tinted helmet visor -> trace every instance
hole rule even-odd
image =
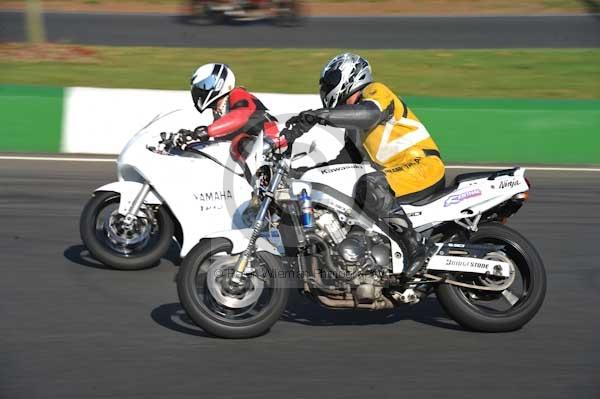
[[[342,75],[340,69],[332,69],[334,70],[329,70],[324,73],[319,82],[320,86],[320,95],[323,102],[325,106],[330,106],[330,104],[326,104],[325,100],[328,94],[330,94],[339,84],[341,80]]]
[[[192,95],[194,103],[199,108],[203,105],[212,91],[216,88],[217,78],[215,75],[210,75],[205,79],[192,85]]]
[[[210,93],[210,90],[204,90],[199,88],[193,85],[192,90],[192,96],[194,103],[199,110],[202,105],[203,105],[206,100],[206,99]]]

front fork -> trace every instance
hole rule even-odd
[[[133,223],[136,219],[139,211],[144,201],[150,190],[150,186],[146,181],[140,191],[135,198],[128,210],[123,221],[123,227],[127,229],[131,229],[133,227]]]
[[[273,177],[267,189],[264,194],[264,197],[252,227],[252,232],[247,247],[239,258],[236,265],[236,270],[231,279],[231,283],[238,285],[242,284],[242,279],[244,275],[244,272],[255,250],[255,244],[264,226],[266,216],[273,199],[274,194],[282,179],[285,173],[284,168],[278,167],[277,171]]]

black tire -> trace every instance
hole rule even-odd
[[[542,259],[532,244],[519,233],[512,229],[499,223],[488,223],[480,226],[479,230],[472,235],[471,242],[502,244],[506,245],[506,252],[509,257],[516,265],[520,272],[527,276],[528,282],[523,284],[525,294],[517,302],[504,312],[490,312],[473,305],[468,299],[460,287],[447,284],[440,284],[437,288],[437,296],[441,305],[449,316],[465,328],[476,331],[487,332],[504,332],[518,330],[533,318],[539,310],[544,300],[546,289],[546,275]]]
[[[174,223],[168,211],[162,206],[157,209],[156,216],[159,230],[156,234],[160,236],[153,242],[151,247],[145,248],[142,252],[128,255],[121,254],[107,245],[97,233],[96,229],[97,219],[102,209],[109,204],[120,201],[120,194],[115,192],[96,192],[87,203],[82,212],[80,219],[80,234],[82,241],[92,255],[98,260],[104,264],[120,270],[138,270],[148,268],[158,263],[168,250],[171,243],[175,228]]]
[[[230,253],[232,245],[229,240],[221,238],[203,240],[193,248],[185,258],[178,272],[177,283],[178,294],[182,306],[193,321],[204,330],[214,336],[233,339],[249,338],[261,335],[268,331],[278,320],[286,307],[289,295],[288,283],[285,276],[289,276],[289,267],[277,257],[267,252],[257,252],[256,256],[269,267],[273,274],[273,287],[270,291],[271,299],[264,309],[256,316],[248,320],[226,320],[210,311],[199,296],[197,284],[197,276],[202,276],[200,269],[204,262],[214,255],[220,253]],[[208,290],[204,287],[200,291]]]

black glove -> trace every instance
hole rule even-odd
[[[291,153],[294,142],[306,132],[300,129],[297,125],[295,125],[288,128],[283,129],[280,133],[280,138],[281,136],[285,137],[287,149],[283,152],[289,154]]]
[[[289,119],[286,123],[286,128],[294,127],[296,128],[304,133],[309,131],[313,126],[320,122],[317,111],[309,110],[302,112],[296,116]]]
[[[193,130],[193,139],[196,141],[204,142],[209,140],[208,129],[206,126],[199,126]]]
[[[208,129],[204,126],[199,126],[193,131],[185,129],[180,129],[177,136],[176,143],[178,147],[184,148],[188,145],[195,142],[205,142],[209,140]]]
[[[160,146],[159,148],[165,151],[169,151],[176,145],[175,140],[176,142],[175,135],[171,133],[161,132],[160,134],[161,140],[158,142]]]

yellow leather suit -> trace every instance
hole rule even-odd
[[[370,101],[375,103],[383,113],[388,113],[387,118],[363,135],[363,146],[374,164],[380,167],[396,197],[412,194],[427,189],[444,179],[445,167],[440,157],[438,148],[425,127],[408,107],[386,86],[380,83],[375,82],[368,85],[362,89],[360,102]]]

